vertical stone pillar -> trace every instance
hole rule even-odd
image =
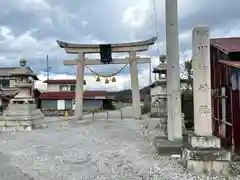
[[[78,56],[78,60],[76,66],[76,83],[75,100],[75,117],[79,120],[81,120],[83,117],[83,95],[84,87],[83,89],[84,83],[84,74],[85,60],[84,53],[80,52]]]
[[[133,106],[134,118],[139,119],[141,115],[141,111],[140,94],[139,88],[138,75],[137,65],[136,56],[136,52],[130,52],[130,59],[131,61],[130,66],[131,80],[132,96],[132,102]]]
[[[167,67],[167,78],[168,104],[168,139],[172,141],[175,140],[181,140],[182,138],[182,125],[181,108],[181,104],[180,81],[180,76],[179,53],[179,37],[178,28],[178,19],[177,0],[165,0],[166,26],[166,45]]]
[[[220,138],[216,137],[212,135],[212,127],[211,104],[211,90],[210,67],[210,51],[209,28],[207,27],[198,27],[193,29],[192,36],[192,40],[193,76],[193,86],[194,108],[194,134],[188,136],[188,143],[182,145],[182,163],[184,167],[189,169],[196,173],[209,173],[207,174],[217,173],[229,175],[229,170],[231,167],[231,151],[226,151],[221,149],[221,143]]]
[[[209,27],[198,27],[193,30],[192,34],[193,38],[192,40],[193,66],[193,87],[194,109],[194,130],[196,135],[201,136],[212,136],[212,123],[211,100],[211,88],[210,65],[210,48],[209,31]]]

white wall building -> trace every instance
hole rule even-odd
[[[45,80],[47,81],[43,82],[47,84],[47,91],[43,92],[40,96],[39,98],[41,102],[41,109],[44,110],[60,110],[58,111],[65,110],[75,110],[75,96],[76,80],[72,79],[57,79],[55,80]],[[108,100],[112,99],[108,96],[106,91],[84,91],[84,102],[83,100],[84,109],[101,109]]]

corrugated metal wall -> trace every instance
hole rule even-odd
[[[225,65],[218,62],[218,60],[228,60],[229,58],[228,56],[219,50],[213,47],[211,49],[211,77],[212,99],[212,106],[213,130],[213,134],[217,136],[221,139],[221,144],[224,148],[228,149],[232,149],[232,124],[231,111],[232,107],[231,100],[231,95],[232,91],[231,90],[231,85],[229,79],[230,70],[231,68]]]
[[[240,103],[239,99],[240,95],[240,90],[234,90],[231,78],[234,73],[235,68],[218,62],[218,60],[235,60],[229,55],[224,53],[217,49],[212,47],[211,50],[211,71],[212,101],[213,115],[212,113],[213,119],[213,127],[214,135],[220,137],[222,146],[228,149],[233,150],[240,155],[240,130],[239,132],[240,124],[239,118],[240,116]],[[240,71],[238,69],[239,73],[240,75]]]

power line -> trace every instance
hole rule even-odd
[[[156,5],[156,1],[155,0],[151,0],[153,1],[153,11],[154,15],[153,13],[154,17],[153,15],[155,26],[155,31],[157,38],[157,44],[158,52],[160,55],[160,51],[159,38],[159,34],[158,29],[157,16]]]

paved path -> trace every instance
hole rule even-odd
[[[138,121],[131,119],[127,120],[106,120],[84,121],[80,123],[75,121],[70,121],[66,123],[59,121],[50,125],[47,129],[36,130],[32,132],[22,132],[0,133],[0,158],[1,162],[0,171],[1,180],[70,180],[152,180],[156,179],[163,180],[187,180],[194,180],[200,178],[192,175],[184,170],[176,158],[164,157],[156,157],[155,152],[150,143],[143,135],[143,127],[144,121]],[[219,178],[213,178],[201,177],[201,179],[214,179],[219,180]]]

